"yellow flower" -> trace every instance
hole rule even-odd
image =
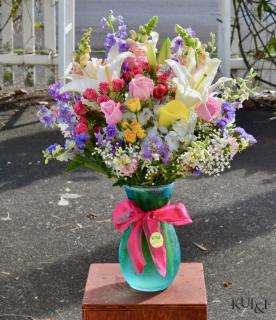
[[[90,56],[89,52],[87,52],[79,57],[79,63],[83,69],[85,66],[86,66],[90,58]]]
[[[146,135],[144,130],[142,129],[138,130],[136,133],[138,138],[142,139],[145,138]]]
[[[130,127],[129,125],[130,129],[136,133],[137,131],[141,130],[141,126],[137,120],[133,120],[130,125]]]
[[[127,105],[128,109],[132,112],[136,112],[140,111],[141,107],[141,104],[139,98],[132,98],[127,100],[126,100],[125,104]]]
[[[173,120],[183,120],[188,121],[190,117],[190,113],[189,109],[185,106],[185,104],[178,100],[173,100],[164,105],[164,106],[160,107],[159,112],[159,126],[163,126],[167,127],[170,126]]]
[[[129,124],[127,120],[123,120],[120,124],[123,129],[127,129],[129,126]]]
[[[137,134],[133,131],[129,129],[128,129],[124,131],[124,137],[127,142],[131,143],[135,143],[137,138],[136,135]]]

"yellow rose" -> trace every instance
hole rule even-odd
[[[141,126],[137,120],[133,120],[130,125],[131,126],[129,126],[132,131],[136,132],[140,130],[141,130]]]
[[[137,138],[136,135],[137,134],[133,131],[129,129],[128,129],[124,131],[124,137],[127,142],[131,143],[135,143]]]
[[[129,124],[127,120],[123,120],[120,124],[123,129],[127,129],[129,126]]]
[[[142,129],[138,130],[136,133],[138,138],[142,139],[145,138],[146,135],[144,130]]]
[[[167,127],[170,126],[173,120],[183,120],[188,121],[190,117],[190,112],[188,108],[181,101],[177,100],[173,100],[164,105],[164,106],[160,107],[159,112],[159,126],[163,126]]]
[[[125,104],[127,105],[128,109],[132,112],[137,112],[141,110],[141,106],[139,98],[134,98],[126,100]]]
[[[90,56],[89,52],[87,52],[79,57],[79,63],[83,69],[85,66],[86,66],[90,58]]]

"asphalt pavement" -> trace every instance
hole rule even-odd
[[[25,320],[29,319],[76,320],[81,319],[81,303],[87,272],[91,262],[118,262],[117,251],[121,234],[113,230],[111,215],[114,204],[125,196],[121,188],[111,188],[111,182],[104,177],[89,171],[81,170],[68,174],[63,172],[64,164],[53,161],[45,167],[40,150],[61,139],[58,132],[44,129],[36,120],[34,108],[30,107],[14,121],[8,129],[0,132],[0,320]],[[233,163],[232,168],[219,177],[190,179],[178,181],[173,201],[183,201],[188,208],[193,219],[193,225],[177,228],[181,244],[183,262],[203,262],[205,271],[208,298],[209,320],[235,320],[239,319],[258,320],[276,320],[276,242],[275,238],[276,226],[275,204],[276,198],[276,129],[275,120],[269,120],[271,113],[263,111],[241,111],[238,117],[240,124],[256,136],[259,144],[239,155]],[[258,303],[261,310],[240,307],[240,297],[252,298],[254,303]],[[204,246],[207,250],[202,252],[193,242]],[[265,309],[265,298],[268,304]],[[232,298],[236,304],[232,305]]]

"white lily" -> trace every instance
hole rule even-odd
[[[215,84],[211,85],[217,73],[217,71],[221,61],[215,58],[213,59],[208,58],[206,62],[199,68],[188,68],[176,61],[169,59],[165,62],[171,67],[174,72],[176,76],[174,80],[177,86],[175,99],[183,102],[187,107],[191,109],[200,103],[206,103],[209,95],[220,83],[231,80],[229,78],[221,77]]]
[[[126,52],[120,53],[117,45],[111,48],[105,61],[102,61],[102,59],[92,58],[84,69],[82,69],[84,75],[75,74],[71,74],[67,77],[72,80],[61,88],[61,93],[70,91],[74,91],[82,93],[88,88],[92,88],[97,90],[100,82],[111,82],[113,79],[121,77],[120,76],[121,67],[125,59],[126,59],[134,55],[130,52]]]

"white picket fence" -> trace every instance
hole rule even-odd
[[[2,51],[0,55],[0,83],[4,86],[43,86],[47,85],[63,75],[66,68],[72,59],[72,52],[74,49],[74,26],[75,0],[44,0],[40,2],[42,15],[39,20],[43,34],[39,36],[42,38],[43,46],[38,49],[36,42],[36,34],[37,16],[35,12],[36,4],[36,0],[22,0],[22,27],[19,32],[14,30],[14,25],[11,18],[2,32]],[[4,24],[11,12],[12,0],[2,0],[1,5],[1,24]],[[15,36],[21,37],[23,46],[19,50],[15,48]],[[56,29],[58,23],[58,36]]]

